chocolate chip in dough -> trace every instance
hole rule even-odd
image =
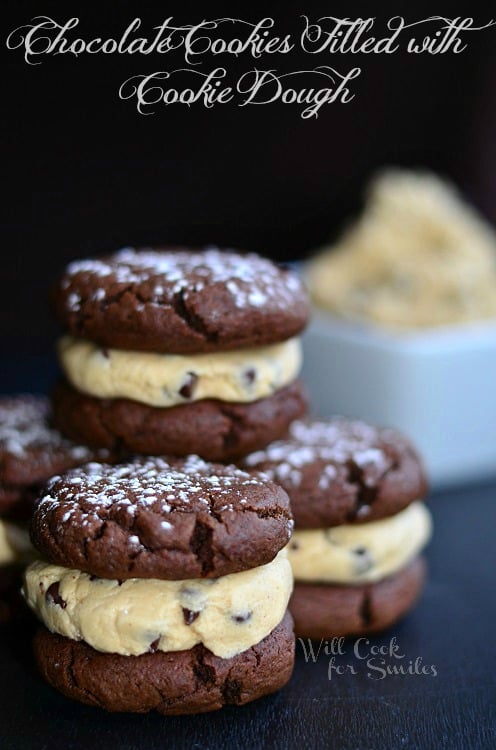
[[[256,377],[256,369],[254,368],[249,368],[245,370],[244,370],[242,374],[243,381],[248,385],[252,385],[255,381]]]
[[[157,651],[160,640],[160,636],[158,636],[151,644],[150,642],[149,651],[150,653],[154,653]]]
[[[231,620],[237,623],[238,624],[242,624],[249,621],[251,618],[253,613],[251,611],[247,611],[247,612],[236,613],[236,614],[231,615]]]
[[[368,549],[364,547],[358,547],[353,550],[354,558],[354,565],[356,574],[360,575],[370,570],[374,563],[371,555]]]
[[[199,611],[193,611],[186,608],[182,608],[183,615],[184,621],[187,626],[191,625],[195,620],[199,617],[200,613]]]
[[[190,399],[192,398],[197,384],[198,378],[196,374],[192,372],[187,372],[187,378],[182,386],[179,391],[179,393],[183,398]]]
[[[59,592],[60,582],[54,582],[48,587],[46,594],[46,601],[57,605],[64,609],[66,608],[66,601],[60,596]]]

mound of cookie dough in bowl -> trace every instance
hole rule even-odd
[[[55,290],[56,316],[68,333],[60,341],[59,354],[65,378],[54,394],[54,408],[58,426],[66,435],[99,447],[124,446],[132,452],[156,455],[199,455],[208,460],[229,461],[261,447],[286,433],[289,423],[306,412],[305,392],[298,378],[302,361],[299,335],[308,321],[309,304],[301,282],[294,273],[256,255],[209,248],[194,250],[175,248],[134,250],[129,247],[105,258],[76,261],[68,265]]]
[[[431,173],[397,169],[387,169],[376,176],[368,186],[366,203],[362,215],[346,229],[336,243],[323,249],[310,263],[308,269],[308,283],[313,300],[318,307],[347,319],[369,323],[397,332],[461,325],[471,322],[496,319],[496,234],[492,226],[464,201],[453,186]]]
[[[427,491],[427,482],[419,456],[406,438],[395,430],[377,428],[357,420],[336,417],[328,420],[294,421],[288,436],[247,457],[241,464],[246,468],[260,470],[283,487],[289,495],[295,522],[295,531],[287,548],[295,579],[295,588],[290,604],[297,636],[320,638],[371,633],[388,627],[399,619],[411,608],[421,592],[425,576],[425,564],[420,554],[431,535],[431,516],[422,500]]]
[[[146,712],[154,709],[165,715],[215,710],[227,704],[242,704],[277,690],[287,682],[293,669],[294,643],[292,620],[286,608],[294,585],[286,548],[293,526],[287,493],[263,474],[243,471],[235,467],[208,463],[194,455],[182,459],[140,458],[115,466],[91,463],[51,479],[32,519],[31,538],[43,558],[31,564],[25,574],[24,597],[43,624],[35,640],[35,653],[40,670],[48,682],[67,696],[112,711]]]

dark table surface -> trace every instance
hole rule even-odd
[[[427,552],[430,568],[429,580],[419,605],[401,624],[384,634],[357,645],[362,658],[374,646],[384,646],[387,654],[361,659],[354,654],[355,641],[344,642],[343,654],[336,656],[328,673],[332,657],[321,650],[316,661],[306,661],[302,646],[299,642],[293,680],[278,694],[246,706],[194,717],[112,715],[69,701],[44,684],[33,665],[30,652],[31,624],[3,626],[0,642],[0,749],[23,748],[62,750],[91,747],[151,750],[169,748],[274,748],[340,748],[353,750],[412,748],[467,750],[474,748],[496,748],[496,585],[496,482],[435,493],[430,499],[436,532]],[[396,656],[388,653],[394,636],[397,645]],[[407,674],[388,674],[400,665]],[[427,674],[410,674],[424,668]]]

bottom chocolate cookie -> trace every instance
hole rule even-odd
[[[398,620],[412,607],[422,590],[426,573],[426,564],[423,558],[417,557],[404,568],[395,574],[377,583],[357,586],[344,586],[340,585],[296,583],[289,606],[295,622],[295,632],[297,636],[316,639],[340,636],[363,635],[386,629]]]
[[[94,447],[127,449],[132,452],[153,455],[163,454],[181,456],[193,453],[212,461],[230,461],[263,447],[269,442],[284,435],[292,421],[306,412],[307,404],[303,385],[298,380],[268,397],[249,403],[233,403],[216,400],[197,401],[168,408],[157,408],[126,399],[100,399],[78,392],[65,380],[56,388],[53,400],[55,424],[66,436]]]
[[[229,659],[218,658],[201,644],[192,649],[174,652],[156,652],[133,657],[98,652],[85,643],[71,640],[41,628],[35,637],[34,646],[36,660],[44,677],[51,685],[70,698],[114,712],[135,712],[142,713],[154,710],[166,715],[200,713],[219,709],[226,705],[241,705],[281,689],[291,677],[294,660],[293,621],[287,612],[281,623],[262,641],[243,652]]]

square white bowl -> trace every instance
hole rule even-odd
[[[439,486],[496,475],[496,321],[417,332],[390,332],[371,326],[352,323],[317,311],[303,339],[304,353],[303,378],[309,389],[314,414],[325,416],[336,414],[357,417],[376,424],[396,427],[410,437],[423,456],[433,485]]]

